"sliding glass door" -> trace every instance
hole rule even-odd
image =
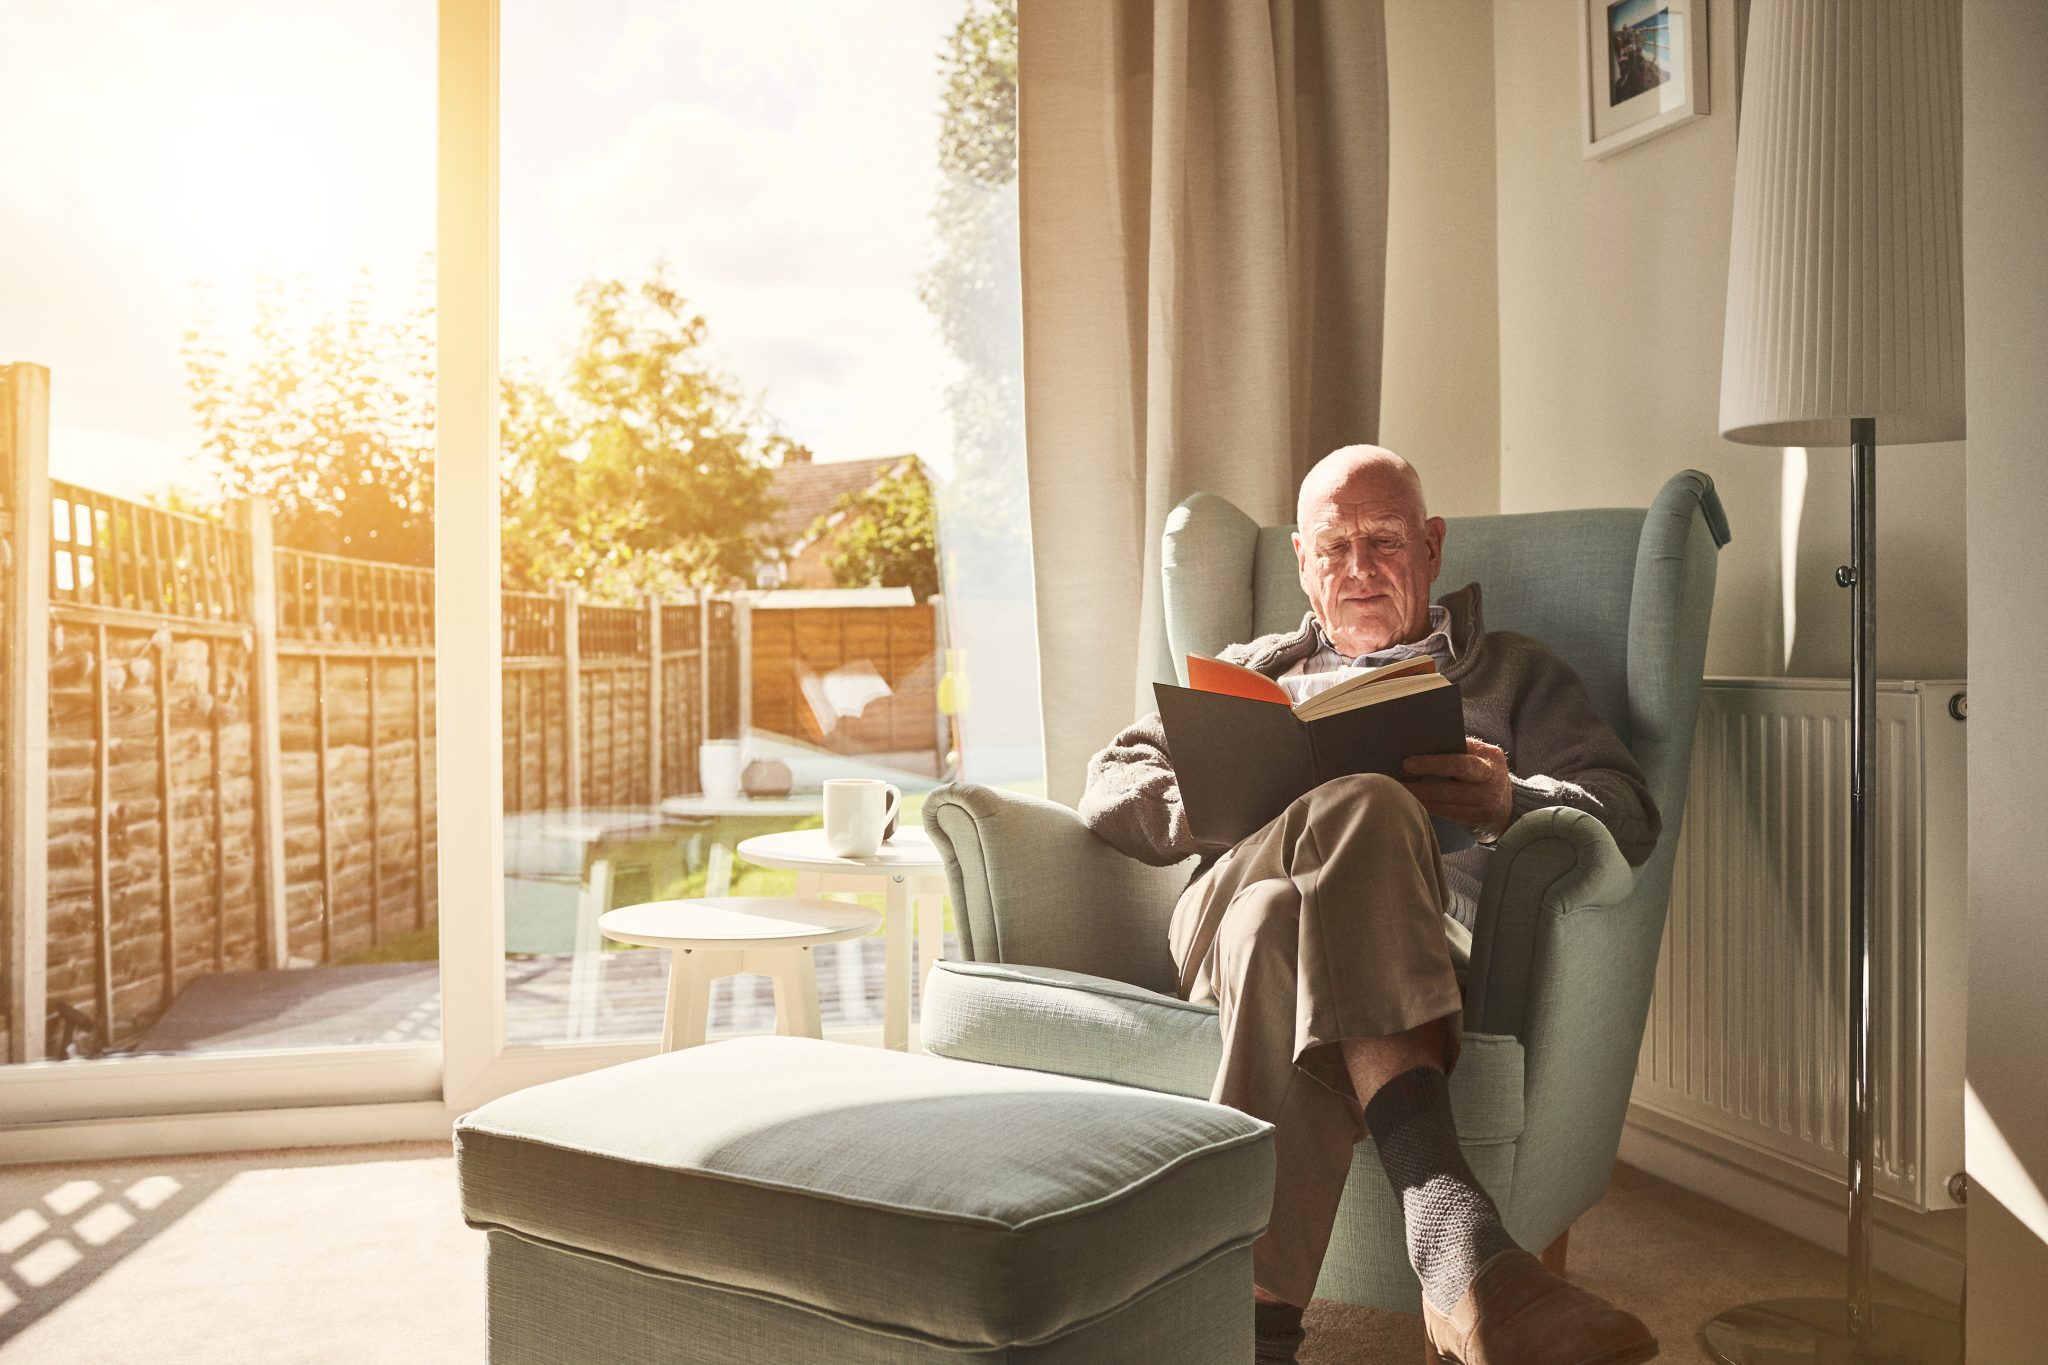
[[[468,843],[477,880],[495,875],[503,907],[449,965],[500,964],[474,981],[494,1034],[450,1059],[450,1096],[468,1100],[539,1077],[650,1049],[662,1023],[664,958],[602,942],[595,921],[607,907],[652,897],[791,893],[796,874],[750,863],[740,848],[750,836],[818,825],[820,782],[831,776],[879,776],[901,787],[913,827],[925,790],[958,778],[1042,789],[1023,472],[1016,249],[1014,8],[981,0],[658,7],[509,0],[500,7],[497,118],[497,519],[474,534],[494,537],[502,594],[491,678],[499,706],[472,759],[495,738],[501,827]],[[819,965],[825,1027],[847,1037],[881,1036],[884,946],[879,938],[834,946]],[[714,988],[711,1035],[771,1026],[767,983],[737,977]]]
[[[0,184],[7,297],[0,304],[1,839],[4,843],[0,1123],[411,1101],[414,1121],[532,1080],[649,1051],[660,1028],[662,962],[597,934],[604,908],[649,897],[787,892],[794,879],[739,856],[748,835],[816,824],[821,781],[854,773],[896,782],[912,826],[924,791],[954,778],[1042,790],[1023,472],[1016,257],[1014,9],[988,0],[730,5],[398,0],[344,5],[0,5],[0,120],[12,137]],[[880,1033],[880,943],[854,942],[824,971],[826,1027],[854,1038]],[[767,991],[742,977],[719,987],[712,1033],[765,1027]]]
[[[0,1014],[0,1097],[8,1120],[435,1093],[439,1030],[435,798],[433,268],[434,8],[430,0],[276,6],[247,0],[47,6],[0,5],[0,252],[0,507],[4,612],[5,1008]]]

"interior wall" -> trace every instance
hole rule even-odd
[[[1493,5],[1500,402],[1500,511],[1645,503],[1678,468],[1697,467],[1714,477],[1735,536],[1722,553],[1707,669],[1715,674],[1840,676],[1848,669],[1848,594],[1833,584],[1833,569],[1848,558],[1847,451],[1792,453],[1727,443],[1718,437],[1719,384],[1736,148],[1737,4],[1709,0],[1710,113],[1599,161],[1582,158],[1579,5],[1508,2]],[[1879,485],[1880,672],[1885,676],[1958,677],[1965,667],[1964,464],[1960,445],[1882,449]]]
[[[1970,934],[1966,1160],[1972,1184],[1968,1224],[1968,1358],[1977,1365],[2038,1361],[2048,1333],[2048,1090],[2048,1009],[2042,1005],[2042,972],[2048,961],[2048,849],[2040,835],[2041,774],[2048,771],[2048,736],[2040,717],[2041,680],[2048,675],[2048,605],[2038,579],[2048,555],[2048,461],[2041,457],[2041,433],[2048,428],[2048,269],[2041,250],[2041,223],[2048,218],[2048,107],[2038,77],[2048,53],[2048,9],[2035,0],[1963,0],[1964,231],[1969,441],[1970,713],[1969,734]]]
[[[1498,315],[1494,199],[1494,77],[1491,0],[1385,0],[1389,101],[1389,199],[1380,442],[1408,457],[1423,474],[1431,511],[1444,516],[1490,514],[1500,510]]]

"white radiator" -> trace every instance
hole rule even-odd
[[[1849,758],[1849,693],[1846,681],[1710,679],[1702,693],[1684,824],[1677,847],[1668,920],[1633,1092],[1637,1104],[1846,1183]],[[1964,724],[1949,711],[1961,682],[1878,683],[1878,878],[1871,910],[1876,1192],[1916,1210],[1955,1208],[1948,1179],[1962,1168],[1966,884]]]

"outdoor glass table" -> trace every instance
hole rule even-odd
[[[822,815],[822,795],[814,793],[776,797],[685,795],[665,798],[657,804],[662,817],[707,839],[705,896],[720,897],[729,891],[733,843],[749,835],[786,828],[793,821]]]

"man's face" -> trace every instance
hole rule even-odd
[[[1416,489],[1407,480],[1384,468],[1367,468],[1338,486],[1311,494],[1294,539],[1301,584],[1327,636],[1340,652],[1352,656],[1422,639],[1428,632],[1429,590],[1439,571],[1445,522],[1426,516]]]

